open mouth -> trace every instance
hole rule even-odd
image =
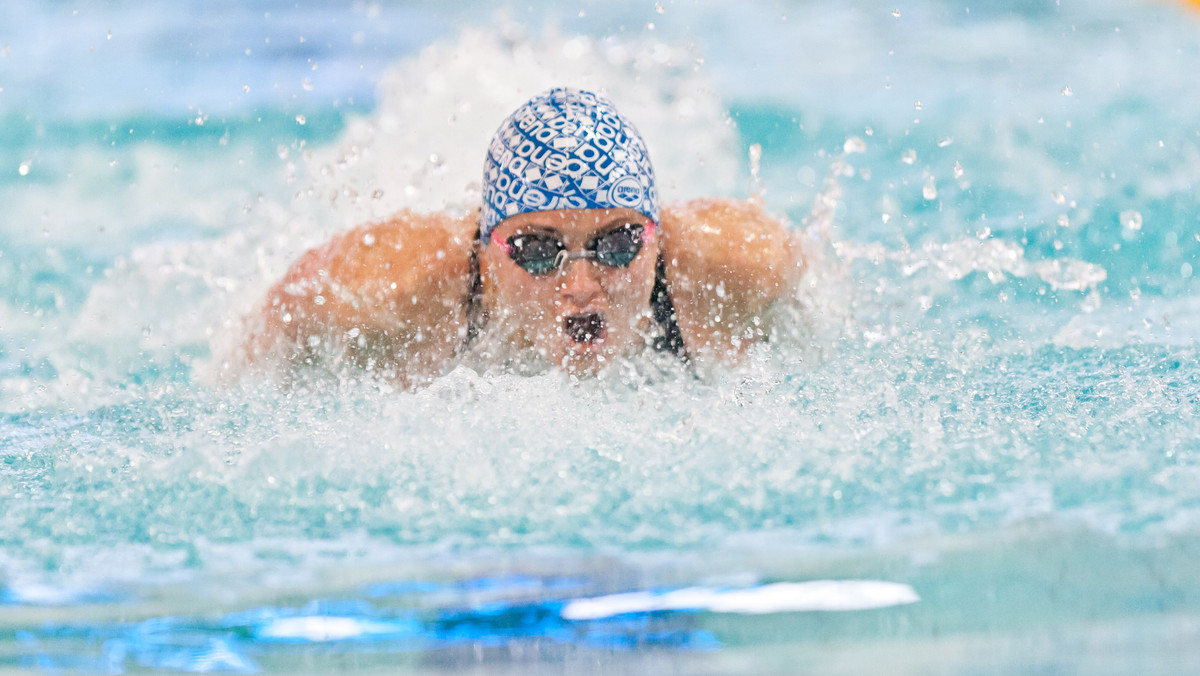
[[[606,334],[604,315],[600,313],[583,313],[565,316],[563,320],[563,330],[571,340],[577,343],[589,344],[603,340]]]

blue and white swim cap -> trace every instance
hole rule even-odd
[[[505,120],[494,135],[484,165],[480,235],[486,245],[490,231],[505,218],[522,213],[568,209],[631,208],[658,222],[659,212],[653,171],[645,144],[634,126],[606,98],[591,92],[570,88],[554,88],[526,102]]]

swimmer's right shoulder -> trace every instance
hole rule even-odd
[[[476,214],[457,217],[448,214],[402,211],[385,220],[358,226],[303,254],[269,291],[256,317],[252,317],[244,352],[249,363],[292,367],[321,362],[347,363],[392,375],[407,385],[436,375],[441,366],[456,355],[467,327],[467,300],[472,289],[471,266]]]

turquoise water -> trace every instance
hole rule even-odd
[[[730,673],[1194,673],[1200,665],[1200,389],[1197,260],[1200,249],[1200,100],[1186,85],[1200,65],[1200,16],[1168,2],[1028,2],[979,7],[957,2],[708,4],[525,3],[494,15],[488,3],[324,4],[101,3],[79,7],[21,0],[0,7],[0,628],[0,670],[17,673],[231,672]],[[285,392],[263,377],[229,378],[241,318],[297,254],[341,229],[403,207],[462,210],[477,200],[482,148],[501,117],[531,93],[561,83],[604,88],[643,129],[668,199],[763,190],[767,205],[806,233],[815,257],[810,282],[778,316],[775,342],[736,367],[701,373],[640,361],[596,380],[451,372],[420,392],[398,392],[364,374],[334,375]]]

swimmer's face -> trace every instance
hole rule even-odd
[[[632,209],[592,209],[537,212],[515,215],[499,223],[489,235],[480,255],[484,307],[503,338],[519,349],[533,349],[548,360],[572,372],[591,372],[641,347],[651,326],[650,298],[654,286],[659,237],[658,228],[647,217]]]

